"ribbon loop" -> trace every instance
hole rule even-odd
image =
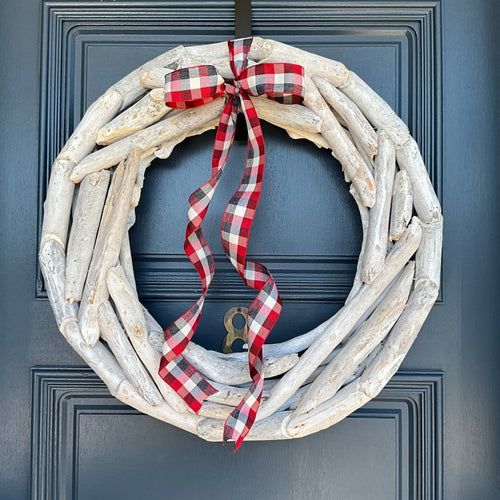
[[[217,72],[216,67],[209,65],[202,65],[193,67],[179,69],[165,76],[165,102],[167,106],[176,109],[185,109],[198,107],[211,102],[221,96],[225,94],[225,84],[224,80]]]
[[[294,64],[284,63],[262,63],[250,67],[243,71],[237,80],[238,84],[252,96],[259,96],[265,94],[272,100],[285,104],[300,104],[303,100],[304,92],[303,79],[304,75],[302,67]]]
[[[254,423],[261,400],[264,380],[262,347],[282,311],[282,303],[275,283],[268,269],[261,264],[246,259],[249,235],[262,190],[265,159],[265,149],[261,126],[250,96],[265,95],[274,100],[290,104],[300,103],[303,98],[303,68],[296,65],[276,63],[259,64],[247,68],[252,38],[228,41],[231,68],[235,76],[233,83],[225,83],[212,65],[199,66],[177,70],[166,76],[165,99],[167,105],[181,110],[203,105],[225,94],[229,97],[220,118],[212,158],[212,178],[189,196],[188,221],[184,246],[186,254],[198,272],[202,285],[202,295],[192,307],[164,331],[165,340],[159,374],[186,402],[197,413],[204,400],[216,391],[182,355],[199,323],[205,298],[215,272],[214,259],[202,232],[201,225],[223,172],[234,137],[239,106],[246,120],[248,133],[247,159],[242,181],[227,205],[222,218],[221,238],[224,251],[247,285],[259,292],[248,312],[249,367],[252,383],[243,399],[226,420],[223,438],[235,439],[238,448]]]

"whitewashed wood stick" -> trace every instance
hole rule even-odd
[[[248,361],[244,362],[233,358],[225,358],[212,351],[208,351],[190,341],[183,353],[184,357],[199,371],[205,376],[219,383],[231,385],[238,385],[247,383],[252,381],[249,371]],[[298,361],[298,354],[288,354],[275,357],[264,357],[264,377],[268,378],[280,375],[294,366]]]
[[[98,131],[96,142],[100,145],[108,145],[145,128],[157,122],[169,113],[173,109],[165,105],[164,98],[164,94],[162,89],[154,89],[133,105],[125,110]]]
[[[345,66],[341,63],[276,41],[272,40],[267,40],[271,51],[269,55],[261,60],[257,58],[255,60],[262,63],[273,62],[285,62],[301,65],[309,75],[318,76],[326,79],[337,87],[345,83],[349,72]]]
[[[89,347],[83,339],[76,322],[70,322],[66,334],[67,341],[107,386],[111,394],[124,403],[137,409],[143,413],[195,434],[197,433],[197,425],[203,418],[191,413],[181,413],[173,409],[166,402],[156,406],[149,405],[138,393],[127,379],[111,352],[100,341],[93,347]]]
[[[102,338],[105,340],[128,379],[143,398],[151,405],[156,406],[163,402],[163,398],[146,371],[122,328],[110,303],[106,300],[101,305],[99,309],[99,324]]]
[[[150,89],[154,89],[163,88],[165,84],[165,76],[175,70],[168,68],[159,68],[153,68],[146,72],[141,75],[140,81],[140,85],[145,88]]]
[[[142,307],[128,281],[123,270],[120,266],[110,268],[107,272],[107,283],[110,294],[117,309],[121,320],[134,349],[148,371],[165,400],[173,409],[180,413],[188,411],[187,405],[163,379],[159,376],[158,372],[160,364],[161,354],[156,351],[149,341],[149,333],[143,311]]]
[[[124,159],[134,148],[139,147],[143,150],[154,147],[183,135],[190,130],[198,128],[221,114],[224,104],[224,99],[220,98],[201,107],[187,110],[172,117],[168,117],[160,122],[105,147],[89,155],[73,168],[70,177],[73,182],[79,182],[84,176],[95,171],[114,166]]]
[[[127,390],[128,380],[111,352],[99,341],[92,348],[84,341],[75,316],[76,304],[70,304],[64,299],[65,267],[64,251],[58,242],[54,240],[49,240],[40,253],[40,260],[43,274],[46,282],[49,299],[53,308],[58,326],[70,345],[107,386],[112,395],[141,411],[196,434],[196,425],[202,418],[189,414],[184,415],[177,411],[172,411],[165,403],[155,410],[137,395],[134,396],[133,391]]]
[[[291,437],[284,433],[282,426],[291,412],[286,411],[275,414],[264,420],[255,422],[248,435],[246,436],[245,441],[259,441],[270,440],[287,439]],[[223,436],[224,420],[205,418],[199,422],[197,430],[198,436],[207,441],[222,441]]]
[[[92,256],[95,241],[109,184],[110,173],[107,169],[87,176],[82,182],[79,189],[67,251],[65,297],[68,302],[80,301],[82,297],[82,292]]]
[[[204,401],[203,405],[198,413],[199,416],[214,419],[225,421],[229,416],[231,412],[235,409],[235,406],[231,406],[223,404],[208,401]]]
[[[248,387],[241,387],[224,384],[221,384],[208,378],[207,380],[218,392],[207,397],[205,401],[219,403],[232,406],[234,407],[238,405],[244,397],[248,391]],[[262,400],[267,400],[270,396],[270,392],[265,386],[262,395]]]
[[[375,197],[376,191],[374,178],[367,166],[354,145],[348,137],[343,128],[338,122],[312,81],[311,78],[306,76],[305,81],[305,92],[304,105],[308,107],[317,115],[323,119],[322,124],[321,133],[329,145],[335,158],[341,163],[349,178],[358,192],[363,204],[368,207],[372,207],[375,202]]]
[[[69,175],[76,163],[71,160],[57,158],[55,161],[52,168],[46,199],[44,203],[44,215],[42,227],[42,233],[40,247],[41,251],[48,240],[57,240],[64,250],[66,246],[67,236],[75,187],[74,183],[69,179]]]
[[[231,386],[245,384],[251,381],[248,364],[248,353],[242,353],[242,357],[233,357],[203,348],[192,341],[190,341],[182,355],[199,371],[207,378],[219,384]],[[268,378],[277,376],[287,371],[298,362],[298,355],[294,353],[274,356],[264,356],[264,377]],[[146,310],[144,317],[146,318],[150,334],[150,343],[157,348],[159,343],[163,344],[163,329],[156,321],[152,315]]]
[[[415,287],[411,294],[406,308],[398,320],[380,352],[368,366],[360,378],[360,387],[370,399],[376,396],[396,372],[414,341],[427,317],[438,295],[438,287],[434,282],[423,279],[416,282]]]
[[[155,156],[158,158],[165,159],[169,157],[177,145],[184,141],[185,138],[203,134],[207,131],[217,128],[219,121],[218,117],[209,121],[201,127],[193,129],[185,133],[185,134],[174,139],[161,144],[155,152]]]
[[[405,169],[410,177],[413,189],[413,201],[418,217],[425,223],[431,223],[439,221],[441,214],[441,209],[440,204],[429,177],[416,142],[412,137],[402,145],[396,148],[396,152],[398,164],[401,169]]]
[[[248,364],[248,353],[235,353],[225,354],[205,349],[191,340],[183,354],[186,359],[209,380],[216,383],[215,388],[223,392],[227,392],[229,387],[236,390],[233,386],[245,384],[251,382]],[[264,345],[264,378],[271,378],[287,371],[298,362],[298,356],[295,352],[266,355],[268,348],[273,346]],[[149,330],[149,341],[156,349],[163,344],[163,329],[149,312],[143,307],[144,316]],[[223,395],[207,400],[232,405],[236,399],[229,403],[226,399],[220,400],[227,397]],[[237,405],[245,394],[248,388],[244,387],[242,393],[238,392]],[[275,344],[281,347],[283,344]]]
[[[145,414],[189,432],[193,434],[197,434],[197,425],[203,418],[192,413],[179,413],[174,410],[166,403],[155,406],[148,404],[138,393],[128,380],[124,380],[119,386],[117,392],[113,395],[119,400]]]
[[[334,317],[321,336],[315,340],[292,369],[282,376],[272,389],[272,396],[261,405],[257,418],[264,418],[275,412],[303,383],[328,355],[349,333],[366,310],[372,305],[400,271],[418,248],[422,234],[422,230],[418,219],[414,218],[403,237],[396,243],[386,259],[383,272],[369,284],[364,286],[358,293],[355,299],[346,304],[342,308]]]
[[[291,438],[302,437],[319,431],[327,428],[342,420],[353,412],[361,407],[371,399],[360,387],[360,380],[356,379],[344,387],[329,400],[322,405],[322,411],[312,413],[292,421],[289,417],[284,424],[285,430],[283,432]],[[380,344],[374,349],[365,362],[369,363],[376,358],[382,347]]]
[[[390,241],[397,241],[403,233],[408,225],[411,219],[413,211],[413,194],[412,183],[406,170],[399,170],[396,175],[394,182],[393,196],[392,199],[389,238]]]
[[[331,322],[332,318],[330,318],[310,331],[278,344],[264,344],[263,349],[263,356],[277,356],[289,354],[299,353],[307,349],[325,330]],[[242,360],[247,358],[247,353],[230,353],[223,356]]]
[[[322,373],[324,366],[320,366],[309,378],[311,378],[295,392],[277,411],[277,413],[288,410],[292,411],[296,409],[302,398],[309,388],[311,384],[316,378],[316,377]],[[366,365],[366,360],[364,360],[354,371],[351,375],[347,377],[341,385],[341,387],[347,385],[357,378],[364,369]]]
[[[120,93],[123,99],[123,102],[120,111],[127,108],[144,94],[146,90],[141,84],[141,78],[144,73],[155,68],[167,67],[175,63],[176,59],[186,50],[183,46],[179,46],[166,52],[149,61],[127,75],[111,87]],[[100,128],[110,120],[108,120],[102,124]]]
[[[211,44],[185,47],[185,51],[193,57],[201,57],[208,64],[216,66],[217,62],[224,60],[229,61],[229,51],[227,42],[219,42]],[[262,60],[270,55],[274,48],[273,41],[260,38],[261,37],[253,37],[253,41],[248,56],[251,61],[265,62]]]
[[[332,352],[334,353],[338,349],[340,350],[350,338],[363,324],[371,315],[378,306],[388,292],[392,284],[391,284],[382,292],[371,306],[363,313],[358,321],[351,331],[344,339],[340,345],[337,349]],[[400,271],[396,276],[393,281],[397,280],[403,271]],[[368,286],[363,284],[362,287]]]
[[[389,136],[394,145],[397,146],[404,144],[411,136],[407,126],[385,101],[353,71],[349,71],[347,81],[342,85],[338,87],[350,100],[354,102],[364,115],[376,129],[383,129]]]
[[[67,159],[77,163],[92,151],[96,143],[98,130],[113,118],[118,111],[123,101],[121,94],[114,89],[111,88],[94,102],[89,108],[73,133],[61,151],[58,157],[62,159]]]
[[[345,124],[351,133],[357,140],[361,149],[365,152],[370,160],[377,154],[378,148],[378,138],[373,128],[355,104],[342,92],[325,79],[320,77],[313,77],[314,82],[325,99],[342,118]]]
[[[316,134],[305,132],[298,130],[290,128],[286,128],[285,130],[291,138],[295,140],[302,139],[308,140],[314,144],[319,148],[330,149],[328,144],[321,134]]]
[[[361,157],[364,161],[371,173],[374,174],[374,165],[373,158],[370,158],[360,145],[359,141],[356,136],[353,136],[349,130],[345,128],[345,131],[347,135],[351,140],[355,146],[359,153]]]
[[[118,399],[144,413],[189,431],[196,434],[196,425],[201,418],[191,414],[182,415],[174,412],[165,402],[155,407],[150,405],[137,393],[128,380],[113,356],[107,348],[99,341],[94,347],[89,347],[84,341],[78,328],[77,322],[68,323],[66,335],[66,339],[71,346],[83,359],[93,371],[97,374],[106,385],[110,391],[110,393]]]
[[[362,241],[361,248],[359,253],[356,272],[351,289],[345,303],[349,303],[359,291],[363,285],[362,275],[363,269],[363,263],[366,246],[367,237],[369,221],[369,209],[363,205],[359,197],[355,188],[351,184],[350,190],[349,190],[355,201],[359,211],[362,228]]]
[[[260,119],[264,120],[270,123],[285,129],[299,130],[305,132],[313,134],[320,133],[322,128],[322,118],[310,109],[304,106],[298,104],[294,105],[283,105],[277,102],[271,100],[264,96],[262,97],[252,97],[251,99],[254,106]]]
[[[44,245],[46,239],[57,238],[65,249],[71,210],[71,206],[75,187],[71,186],[69,176],[71,171],[78,162],[92,151],[96,143],[97,131],[116,114],[122,102],[122,96],[111,88],[95,101],[89,108],[73,133],[56,159],[52,168],[51,177],[44,206],[44,215],[40,248]]]
[[[388,242],[388,232],[393,185],[396,167],[395,160],[395,151],[392,143],[383,131],[379,131],[379,151],[375,160],[375,181],[377,188],[377,198],[375,203],[369,214],[369,222],[367,232],[366,244],[363,255],[361,275],[361,279],[366,283],[370,283],[382,270],[387,252]]]
[[[129,234],[128,233],[123,237],[122,245],[120,249],[119,260],[120,264],[124,271],[128,281],[132,289],[136,296],[138,296],[133,266],[132,254],[131,251]]]
[[[53,310],[58,327],[62,334],[66,337],[66,325],[70,322],[77,321],[77,304],[66,302],[64,290],[66,261],[64,250],[59,241],[50,238],[41,249],[39,255],[39,259],[48,297]]]
[[[308,385],[321,373],[324,368],[338,353],[341,350],[342,346],[340,346],[335,349],[327,356],[313,373],[303,382],[302,386]],[[278,382],[279,378],[268,378],[264,380],[264,389],[271,390],[274,385]],[[243,388],[248,389],[251,385],[250,383],[246,383],[237,386]]]
[[[441,217],[437,222],[430,224],[421,223],[423,232],[422,240],[416,255],[416,280],[427,280],[431,281],[439,288],[441,277],[441,257],[443,238],[443,218]]]
[[[79,312],[79,317],[82,334],[89,345],[94,345],[99,337],[99,328],[97,322],[99,305],[108,298],[108,292],[106,284],[106,273],[109,268],[116,265],[126,230],[127,219],[134,185],[136,181],[140,156],[140,151],[136,148],[130,154],[126,162],[122,163],[115,172],[111,184],[95,246],[93,257],[90,266],[83,294]]]
[[[311,412],[311,415],[302,416],[295,419],[290,419],[284,422],[285,432],[289,438],[303,437],[327,428],[342,420],[354,411],[367,403],[371,399],[364,392],[359,389],[359,378],[352,382],[340,390],[334,397],[323,404],[321,412]]]
[[[129,282],[137,297],[138,296],[133,265],[132,252],[130,244],[129,230],[135,223],[136,218],[135,213],[135,207],[138,205],[140,198],[144,181],[145,172],[147,168],[155,158],[156,147],[155,149],[142,152],[138,168],[136,183],[133,189],[131,204],[127,221],[127,231],[123,239],[119,255],[119,263],[123,268]]]
[[[329,364],[315,380],[298,405],[292,416],[292,420],[313,411],[317,407],[334,396],[348,377],[366,357],[385,337],[391,329],[401,314],[405,306],[413,283],[414,269],[414,262],[409,262],[399,278],[395,281],[382,301],[369,318],[349,340]]]
[[[260,98],[251,98],[256,108],[259,118],[286,130],[290,134],[295,134],[295,138],[305,138],[312,141],[320,147],[329,147],[326,142],[319,133],[321,119],[309,109],[299,105],[283,106],[264,97]],[[158,158],[168,158],[171,154],[175,146],[182,142],[187,137],[201,134],[218,126],[219,118],[212,120],[202,127],[191,130],[185,134],[161,145],[155,153]]]
[[[175,65],[177,69],[201,65],[211,65],[215,67],[217,72],[221,77],[230,81],[234,79],[234,75],[230,66],[229,59],[225,58],[218,59],[211,56],[210,63],[202,54],[194,54],[190,52],[190,48],[187,48],[183,54],[177,59]],[[248,58],[248,66],[256,64],[255,62]]]
[[[91,348],[84,340],[79,329],[78,322],[72,321],[66,325],[65,337],[68,342],[90,367],[106,384],[112,395],[117,395],[119,386],[127,378],[112,353],[99,341]]]

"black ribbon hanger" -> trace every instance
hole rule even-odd
[[[250,37],[252,36],[252,9],[251,0],[235,0],[235,39]],[[235,135],[235,140],[239,141],[243,141],[247,139],[247,131],[246,122],[243,114],[240,112],[237,116]]]

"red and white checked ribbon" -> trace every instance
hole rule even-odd
[[[263,365],[262,346],[281,313],[282,305],[275,283],[268,269],[260,263],[246,260],[248,238],[261,193],[265,160],[264,141],[260,123],[250,97],[265,94],[271,99],[286,104],[297,104],[303,101],[303,67],[285,63],[265,63],[247,67],[252,38],[228,41],[231,68],[235,77],[233,84],[226,83],[213,66],[207,65],[179,69],[165,76],[165,102],[171,108],[184,109],[202,106],[226,94],[228,99],[219,121],[212,159],[212,178],[189,196],[188,220],[184,250],[198,272],[202,283],[202,295],[192,307],[165,330],[164,354],[161,360],[159,374],[186,402],[197,414],[204,400],[216,391],[182,355],[199,323],[206,295],[215,273],[214,259],[202,232],[201,225],[222,174],[234,137],[237,114],[240,106],[246,120],[248,133],[247,158],[242,182],[224,210],[221,228],[221,237],[224,251],[247,285],[259,291],[248,312],[248,337],[250,374],[253,382],[243,399],[226,420],[223,439],[234,439],[238,448],[254,423],[263,391]]]

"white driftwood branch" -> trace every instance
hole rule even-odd
[[[248,364],[248,355],[245,353],[240,353],[244,356],[240,357],[215,352],[206,349],[191,341],[186,348],[183,354],[186,359],[207,378],[222,385],[239,385],[251,382]],[[270,355],[264,355],[264,377],[268,378],[277,376],[288,370],[298,362],[298,356],[295,352],[286,354]],[[158,349],[158,346],[163,344],[163,330],[146,309],[145,315],[150,333],[150,343]]]
[[[65,336],[65,328],[67,323],[77,320],[77,308],[76,304],[67,302],[65,299],[64,287],[65,279],[65,268],[66,266],[64,250],[59,241],[52,239],[46,241],[40,251],[39,258],[42,272],[47,290],[47,294],[53,310],[58,327]]]
[[[315,134],[294,129],[288,127],[286,130],[288,134],[292,139],[296,140],[300,139],[304,139],[309,141],[316,145],[318,148],[322,148],[329,149],[329,145],[328,144],[321,134]]]
[[[67,236],[75,187],[74,183],[69,179],[69,175],[75,165],[75,161],[64,159],[56,159],[52,168],[46,199],[44,203],[44,217],[42,227],[42,234],[40,248],[42,249],[47,241],[52,240],[57,240],[64,250],[66,246]]]
[[[226,42],[219,42],[211,44],[188,47],[185,48],[188,54],[194,57],[200,57],[207,63],[217,67],[218,62],[222,60],[229,61],[229,50]],[[252,45],[248,57],[251,61],[264,62],[265,58],[269,56],[274,50],[273,41],[260,38],[261,37],[253,37]]]
[[[416,254],[416,280],[429,280],[439,287],[441,278],[441,257],[443,238],[443,218],[441,217],[438,221],[430,224],[422,223],[423,234],[421,243]]]
[[[93,103],[89,108],[66,144],[59,155],[60,159],[67,159],[77,163],[92,151],[96,143],[98,131],[102,126],[115,116],[121,105],[123,100],[121,94],[114,89],[110,89]]]
[[[414,263],[408,263],[404,271],[391,287],[389,291],[370,317],[349,340],[329,364],[315,380],[298,405],[292,416],[292,420],[310,412],[332,397],[340,388],[345,380],[366,357],[386,336],[404,309],[413,283],[414,269]]]
[[[303,437],[327,428],[337,423],[362,406],[371,399],[363,392],[359,388],[359,378],[342,388],[331,400],[323,403],[324,411],[316,412],[307,419],[302,418],[294,419],[290,419],[284,422],[285,432],[289,438]]]
[[[398,320],[380,352],[365,370],[360,379],[360,386],[370,399],[375,397],[396,372],[415,339],[436,299],[438,294],[438,286],[431,281],[423,279],[416,282],[415,287],[409,298],[407,306]]]
[[[130,285],[136,296],[137,296],[137,290],[134,273],[132,256],[130,244],[130,239],[128,234],[126,234],[123,239],[121,248],[120,249],[119,260],[120,264],[124,271],[128,281]]]
[[[282,376],[278,383],[273,387],[271,399],[263,402],[259,410],[258,419],[265,418],[273,413],[302,385],[304,381],[320,364],[328,355],[345,337],[352,329],[363,314],[375,301],[391,282],[418,248],[422,234],[422,230],[418,219],[414,218],[403,237],[397,242],[387,257],[383,272],[369,284],[363,287],[357,295],[337,313],[321,336],[315,340],[292,369]]]
[[[347,69],[342,63],[328,59],[282,43],[277,41],[267,40],[271,50],[269,55],[261,60],[255,59],[259,62],[285,62],[301,65],[309,75],[323,77],[337,87],[345,83],[349,73]]]
[[[165,105],[163,89],[154,89],[146,95],[134,105],[124,111],[98,131],[96,142],[100,145],[107,145],[141,130],[144,128],[157,122],[169,113],[172,109]]]
[[[363,269],[364,256],[366,248],[367,235],[370,215],[369,214],[369,209],[363,205],[355,188],[351,184],[350,190],[349,190],[355,201],[359,211],[362,228],[362,242],[358,258],[356,273],[351,290],[346,300],[346,304],[352,300],[352,299],[358,292],[363,285],[362,275]]]
[[[375,204],[370,211],[366,243],[363,255],[361,278],[365,283],[370,283],[382,270],[387,252],[388,242],[388,233],[392,192],[396,166],[395,161],[395,151],[393,145],[385,133],[379,131],[379,151],[375,160],[375,181],[377,188],[377,198]]]
[[[143,398],[151,405],[156,406],[163,402],[163,398],[151,379],[145,369],[122,328],[109,301],[104,301],[99,308],[99,325],[102,338],[104,339],[115,356],[122,369],[131,383]]]
[[[74,182],[79,182],[87,175],[93,172],[114,166],[124,159],[135,148],[146,149],[157,146],[163,143],[184,135],[190,130],[198,128],[221,114],[224,104],[224,99],[220,98],[201,107],[187,110],[172,117],[168,117],[164,120],[130,136],[126,137],[91,154],[74,167],[69,178]]]
[[[266,97],[252,97],[251,99],[256,109],[259,118],[281,128],[301,131],[312,134],[320,133],[322,126],[322,118],[310,109],[304,106],[298,104],[294,105],[283,105],[271,100]]]
[[[350,100],[354,102],[364,115],[376,129],[384,130],[388,135],[395,146],[402,145],[411,137],[407,126],[383,99],[360,78],[354,72],[350,71],[346,83],[338,87]]]
[[[397,172],[394,182],[393,196],[392,200],[389,239],[392,241],[397,241],[403,233],[408,225],[411,219],[413,211],[413,191],[411,181],[406,170],[401,170]]]
[[[93,256],[90,266],[79,311],[79,317],[82,333],[89,345],[94,345],[99,338],[98,311],[102,302],[108,298],[108,292],[106,284],[106,271],[117,263],[126,229],[127,221],[133,190],[136,181],[140,156],[140,151],[136,149],[131,152],[126,162],[119,165],[114,174],[109,191],[96,242]]]
[[[236,359],[227,358],[216,353],[205,349],[191,342],[186,348],[183,354],[186,359],[198,370],[204,375],[210,379],[222,384],[239,385],[251,382],[251,377],[249,371],[248,361],[240,361]],[[273,356],[264,358],[264,377],[267,378],[278,376],[292,368],[298,361],[298,354],[287,354],[275,357]]]
[[[140,79],[140,83],[142,87],[149,89],[156,89],[163,88],[165,84],[165,76],[175,70],[172,69],[164,68],[153,68],[148,71],[142,74]]]
[[[440,219],[441,213],[441,209],[440,204],[429,177],[416,142],[412,137],[402,145],[396,149],[397,161],[400,168],[406,170],[411,180],[413,191],[413,201],[418,217],[425,223],[431,223],[436,222]]]
[[[305,92],[304,105],[310,108],[312,111],[323,119],[321,131],[322,135],[328,143],[334,156],[340,163],[358,192],[361,200],[365,206],[370,207],[374,206],[376,190],[373,176],[362,158],[356,148],[350,140],[341,125],[340,125],[310,78],[306,76],[305,83],[306,87]]]
[[[247,441],[256,441],[273,440],[286,439],[290,437],[282,431],[282,426],[286,418],[292,412],[279,412],[264,420],[256,422],[245,439]],[[222,441],[224,424],[224,420],[208,418],[200,420],[197,429],[198,436],[207,441]]]
[[[359,142],[360,147],[367,155],[370,160],[377,154],[378,148],[378,139],[377,135],[368,121],[357,107],[347,96],[326,80],[320,77],[313,77],[313,80],[324,98],[342,119],[345,125],[351,133]]]
[[[110,294],[117,309],[124,327],[133,346],[139,357],[155,382],[158,388],[168,404],[178,412],[183,413],[187,411],[188,407],[184,402],[161,378],[158,373],[161,356],[154,348],[149,341],[149,334],[146,321],[140,304],[137,299],[133,290],[127,280],[123,269],[119,266],[108,269],[107,274],[107,283]]]
[[[65,298],[70,302],[79,301],[82,297],[82,292],[92,256],[96,237],[110,179],[110,171],[104,170],[87,176],[82,182],[79,190],[67,251]]]
[[[141,78],[143,74],[155,68],[167,67],[173,64],[178,57],[185,51],[185,47],[179,46],[162,54],[141,66],[127,75],[111,87],[122,96],[123,102],[120,111],[127,108],[144,94],[146,90],[141,84]],[[102,124],[100,128],[110,120],[108,120]]]

